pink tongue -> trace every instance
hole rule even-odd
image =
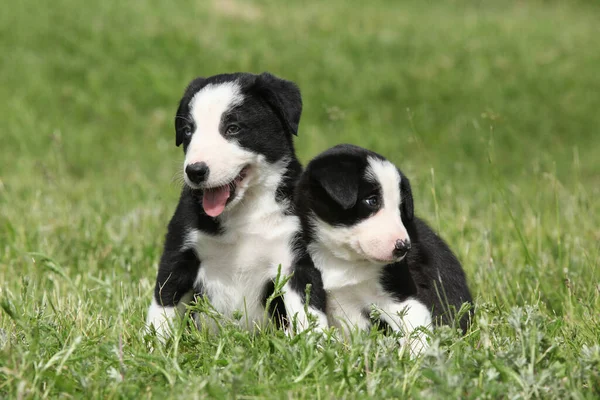
[[[212,217],[216,217],[222,213],[226,205],[226,203],[230,195],[230,189],[228,185],[225,185],[220,187],[212,189],[208,189],[204,191],[203,198],[203,207],[206,214]]]

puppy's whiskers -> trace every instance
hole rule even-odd
[[[185,180],[184,175],[182,171],[181,171],[174,173],[171,179],[171,183],[177,183],[182,185],[185,184]]]

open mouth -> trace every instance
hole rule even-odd
[[[250,165],[245,165],[235,178],[227,184],[216,187],[204,188],[202,205],[206,214],[214,218],[221,214],[224,210],[226,206],[235,196],[236,187],[246,178]]]

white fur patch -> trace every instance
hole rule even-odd
[[[154,295],[148,311],[146,322],[146,328],[148,331],[152,325],[157,333],[158,338],[164,342],[170,336],[174,327],[173,324],[176,318],[184,313],[187,304],[192,299],[192,293],[187,293],[181,300],[177,307],[168,306],[164,307],[156,302]]]
[[[239,84],[235,82],[228,82],[216,85],[209,84],[196,93],[190,102],[190,116],[194,122],[196,128],[186,152],[183,168],[185,181],[192,188],[199,187],[189,180],[185,171],[187,165],[200,162],[206,163],[209,168],[209,176],[205,185],[209,187],[216,187],[232,182],[245,165],[256,162],[258,155],[242,148],[233,140],[224,138],[219,131],[222,115],[234,107],[241,104],[244,100]]]
[[[427,339],[427,333],[423,330],[430,330],[432,322],[431,313],[424,304],[414,299],[408,299],[400,303],[393,301],[378,305],[381,311],[381,318],[386,321],[391,328],[395,331],[402,331],[404,334],[401,344],[409,349],[411,356],[417,356],[428,346]]]
[[[290,320],[290,324],[288,327],[288,332],[292,334],[296,332],[302,331],[310,327],[309,314],[316,318],[316,326],[319,331],[327,327],[328,323],[326,314],[310,306],[306,306],[303,302],[300,294],[292,290],[291,289],[289,283],[284,288],[284,302],[287,314]]]

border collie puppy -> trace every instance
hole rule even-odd
[[[396,331],[404,331],[406,339],[418,326],[429,327],[433,321],[450,324],[455,314],[464,302],[471,302],[471,297],[461,265],[444,241],[413,213],[413,200],[409,180],[389,161],[374,152],[352,145],[338,145],[319,155],[308,164],[297,186],[295,199],[297,210],[302,220],[304,237],[315,266],[320,270],[327,295],[327,312],[329,323],[342,329],[353,328],[366,329],[373,323],[384,325]],[[412,351],[419,351],[425,343],[422,329],[411,345]],[[467,318],[460,320],[460,328],[466,330]],[[373,306],[378,312],[372,313]]]
[[[307,310],[315,316],[319,327],[326,327],[325,297],[320,274],[307,256],[300,235],[300,221],[293,211],[293,190],[302,169],[295,155],[292,136],[297,134],[302,107],[300,91],[295,84],[268,74],[233,73],[194,79],[185,90],[175,117],[176,146],[183,145],[185,157],[183,164],[184,185],[177,208],[169,224],[156,281],[154,296],[147,317],[147,327],[152,325],[163,338],[168,337],[169,324],[194,296],[206,296],[216,311],[227,317],[240,316],[239,324],[248,330],[264,324],[266,312],[276,315],[286,323],[296,320],[300,328],[308,327]],[[274,290],[274,282],[280,266],[282,275],[292,275],[283,288],[284,294],[271,303],[273,309],[265,310],[267,300]],[[304,304],[307,284],[311,284],[309,304]]]

